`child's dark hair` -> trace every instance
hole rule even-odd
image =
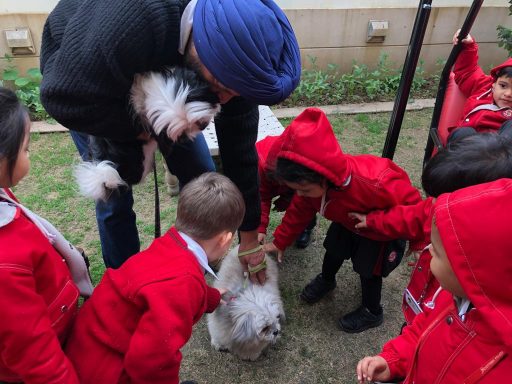
[[[19,101],[15,93],[7,88],[0,87],[0,160],[6,159],[7,169],[9,178],[11,180],[19,151],[23,143],[25,135],[26,122],[28,118],[28,113],[24,106]]]
[[[512,66],[508,66],[501,68],[496,74],[496,79],[497,79],[504,76],[507,78],[512,78]]]
[[[284,158],[278,158],[275,171],[272,176],[279,181],[283,181],[295,183],[310,183],[317,184],[321,185],[326,178],[317,172],[314,171],[309,168],[295,162],[291,160]]]
[[[512,140],[504,136],[491,133],[482,133],[460,139],[449,148],[440,150],[427,164],[422,175],[422,185],[425,192],[428,196],[437,197],[443,193],[448,193],[463,188],[474,185],[497,180],[501,178],[512,178]]]
[[[245,213],[245,204],[241,193],[234,183],[225,176],[214,172],[209,172],[201,175],[184,186],[179,195],[175,225],[176,229],[190,236],[196,240],[207,240],[212,238],[223,231],[227,231],[235,233],[241,224]]]

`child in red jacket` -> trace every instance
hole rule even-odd
[[[52,225],[20,204],[9,188],[14,186],[27,175],[30,165],[28,148],[30,136],[30,116],[12,91],[0,87],[0,309],[0,382],[49,383],[79,383],[75,370],[62,349],[76,314],[79,295],[88,296],[92,293],[92,286],[85,263],[79,251],[66,241]]]
[[[478,65],[478,45],[469,34],[462,42],[462,49],[453,68],[456,84],[467,99],[464,106],[463,116],[456,126],[448,129],[448,143],[476,133],[487,132],[497,132],[512,138],[512,58],[508,59],[503,63],[491,70],[490,75],[486,75]],[[454,45],[458,43],[459,30],[455,34],[453,40]]]
[[[179,196],[175,226],[160,238],[154,240],[149,248],[131,257],[118,269],[108,269],[93,294],[80,311],[75,325],[66,347],[66,352],[73,363],[82,384],[113,383],[178,383],[181,358],[180,350],[190,338],[193,325],[200,320],[204,312],[213,312],[218,305],[224,291],[207,286],[204,276],[205,271],[216,276],[208,264],[221,258],[230,247],[233,237],[242,221],[245,211],[243,197],[234,184],[226,177],[215,173],[205,173],[187,184],[182,190]]]
[[[255,144],[258,155],[258,172],[260,183],[261,215],[260,225],[258,229],[258,240],[261,244],[265,241],[266,233],[269,222],[269,217],[273,198],[278,197],[274,202],[274,209],[279,212],[285,211],[288,207],[295,192],[283,184],[278,182],[273,176],[276,164],[276,157],[282,145],[282,136],[268,136]],[[311,233],[316,225],[316,215],[301,234],[300,234],[296,241],[297,248],[305,248],[311,243]]]
[[[512,248],[512,237],[509,230],[512,225],[512,179],[501,179],[490,183],[473,186],[440,196],[435,203],[431,237],[431,270],[440,283],[442,289],[433,302],[433,311],[418,315],[410,326],[405,327],[402,334],[385,344],[381,353],[376,356],[363,358],[357,365],[358,382],[402,380],[404,384],[417,383],[476,383],[483,384],[507,381],[512,371],[512,300],[509,289],[505,287],[512,279],[512,260],[509,253]]]
[[[431,258],[430,253],[425,247],[430,241],[430,225],[432,221],[433,205],[436,198],[443,193],[447,193],[473,185],[484,183],[504,178],[512,178],[512,141],[506,137],[489,133],[484,133],[464,138],[448,148],[443,149],[428,162],[422,174],[422,186],[428,197],[416,205],[399,205],[384,211],[374,211],[367,214],[357,213],[350,213],[358,222],[355,226],[356,229],[371,229],[385,234],[391,237],[396,236],[410,241],[410,250],[421,252],[404,293],[403,310],[406,321],[409,325],[417,314],[430,311],[432,299],[439,287],[439,283],[432,274],[429,266]]]
[[[335,276],[345,259],[351,259],[355,270],[360,276],[362,291],[362,304],[358,309],[342,317],[338,323],[342,330],[352,333],[360,332],[383,323],[383,313],[380,303],[381,297],[382,279],[398,265],[404,250],[404,243],[372,231],[354,231],[354,220],[347,216],[349,212],[362,209],[384,209],[400,204],[414,204],[421,200],[419,192],[412,186],[406,173],[390,160],[370,155],[351,156],[343,153],[324,113],[317,108],[308,108],[291,123],[284,133],[284,141],[277,158],[276,177],[296,192],[282,222],[275,231],[273,244],[265,244],[265,250],[278,252],[278,259],[282,259],[283,252],[317,212],[333,222],[327,234],[324,244],[326,250],[321,273],[310,282],[301,293],[301,298],[308,303],[314,303],[336,287]]]

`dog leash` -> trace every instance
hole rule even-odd
[[[155,228],[154,235],[155,239],[161,236],[160,216],[159,199],[159,193],[157,176],[156,163],[155,155],[153,153],[153,171],[154,177],[155,199]]]

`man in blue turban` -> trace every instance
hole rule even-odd
[[[257,174],[257,155],[254,147],[258,124],[258,104],[270,105],[285,100],[298,84],[301,70],[299,48],[293,31],[283,11],[271,0],[61,0],[49,16],[44,29],[41,52],[41,68],[43,75],[41,98],[48,113],[69,129],[82,157],[87,158],[87,135],[101,136],[120,142],[147,139],[144,128],[130,116],[129,93],[135,74],[158,70],[166,66],[187,65],[197,70],[210,84],[222,104],[222,110],[215,119],[215,123],[224,173],[234,181],[243,194],[247,208],[245,217],[240,229],[240,252],[246,254],[239,260],[253,272],[265,257],[256,243],[260,214]],[[132,190],[128,189],[95,205],[104,261],[107,267],[117,268],[130,256],[138,252],[140,245],[135,219]],[[178,177],[182,185],[203,172],[215,170],[204,138],[201,134],[193,141],[176,142],[165,159],[170,171]],[[252,279],[264,282],[265,269],[252,273]]]

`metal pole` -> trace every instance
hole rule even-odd
[[[418,9],[407,53],[397,94],[383,151],[382,156],[393,160],[393,158],[400,131],[401,125],[403,121],[404,114],[417,64],[423,41],[424,36],[430,14],[432,0],[421,0]]]
[[[423,161],[423,165],[424,167],[430,158],[431,158],[434,147],[434,141],[438,141],[438,134],[437,132],[449,77],[453,66],[461,50],[462,46],[461,42],[469,33],[480,9],[483,2],[483,0],[474,0],[461,29],[458,39],[459,43],[453,47],[441,74],[433,113]]]

